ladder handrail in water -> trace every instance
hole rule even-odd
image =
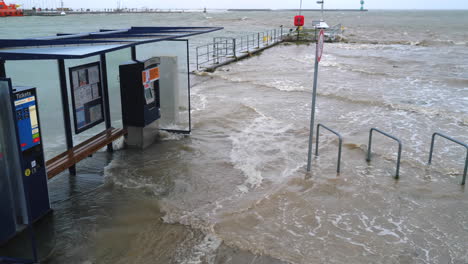
[[[435,142],[436,135],[437,136],[439,136],[455,143],[465,147],[467,150],[467,154],[466,158],[464,171],[463,178],[461,185],[465,185],[466,181],[467,174],[468,168],[468,145],[462,142],[448,136],[444,134],[435,132],[437,133],[435,133],[433,134],[431,143],[431,147],[430,151],[429,160],[428,164],[431,165],[432,161],[433,153]]]
[[[368,153],[366,161],[369,162],[371,161],[371,155],[372,139],[373,131],[375,131],[396,141],[397,141],[399,146],[398,149],[397,167],[396,172],[395,179],[399,179],[399,175],[401,158],[402,148],[402,144],[400,140],[394,136],[391,135],[387,133],[376,128],[372,128],[370,131],[369,140]]]
[[[342,148],[342,144],[343,140],[341,135],[337,132],[333,130],[322,124],[318,124],[317,126],[316,145],[316,150],[315,155],[318,156],[319,156],[319,141],[320,131],[320,127],[322,127],[325,129],[338,136],[339,140],[338,162],[337,168],[337,172],[339,175],[340,171],[341,158]]]

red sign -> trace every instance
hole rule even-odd
[[[317,49],[316,54],[318,62],[320,62],[323,53],[324,39],[324,31],[325,30],[321,29],[317,40]]]
[[[304,26],[304,22],[305,22],[304,16],[300,15],[296,16],[295,15],[294,21],[294,25],[297,26]]]

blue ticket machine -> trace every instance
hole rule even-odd
[[[42,141],[36,89],[31,87],[12,87],[10,79],[0,79],[0,191],[0,242],[7,240],[24,226],[38,220],[51,210],[49,200],[45,162]]]
[[[121,97],[123,121],[124,126],[145,127],[157,120],[161,117],[160,110],[161,103],[160,100],[160,91],[159,84],[160,72],[159,68],[160,60],[159,58],[152,58],[145,61],[131,61],[125,64],[120,65],[119,69],[120,71]]]
[[[158,133],[161,104],[159,80],[160,78],[160,58],[155,57],[144,61],[131,61],[119,66],[123,125],[127,131],[126,142],[127,147],[145,148],[149,146],[156,140]]]

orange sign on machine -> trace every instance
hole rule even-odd
[[[143,76],[142,75],[143,83],[146,84],[157,80],[160,78],[160,74],[159,67],[154,67],[156,68],[153,68],[146,70],[142,72]]]

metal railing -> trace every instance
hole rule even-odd
[[[436,136],[439,136],[453,142],[462,146],[466,148],[467,150],[467,154],[466,158],[464,171],[463,178],[461,185],[465,185],[466,181],[467,174],[468,168],[468,145],[448,136],[441,133],[434,133],[432,137],[430,152],[428,165],[429,164],[430,166],[432,163],[433,152],[434,148],[435,140]]]
[[[203,68],[208,68],[227,61],[236,59],[242,55],[252,53],[282,41],[284,36],[288,34],[283,31],[283,26],[278,29],[275,29],[242,36],[237,38],[221,37],[214,37],[212,43],[195,47],[196,53],[196,63],[197,71]]]
[[[396,137],[376,128],[371,128],[370,131],[368,148],[366,161],[371,162],[372,153],[373,131],[377,132],[397,142],[398,144],[398,151],[396,172],[395,179],[399,179],[400,173],[400,168],[402,152],[402,144],[401,140]],[[468,174],[468,144],[462,142],[444,134],[440,133],[434,133],[432,136],[428,165],[432,164],[436,136],[439,136],[459,145],[465,147],[466,151],[466,156],[464,170],[461,185],[465,185]],[[343,138],[339,133],[332,129],[322,124],[318,124],[317,128],[315,144],[315,156],[319,156],[319,148],[320,132],[320,128],[323,128],[334,134],[338,137],[339,141],[338,157],[337,166],[337,173],[339,174],[341,171],[341,162],[342,150]]]
[[[321,127],[329,131],[337,136],[338,136],[339,140],[338,160],[337,168],[337,172],[338,174],[340,173],[341,163],[342,145],[343,140],[341,135],[337,132],[333,130],[322,124],[318,124],[317,127],[316,144],[316,148],[315,155],[318,156],[319,156],[319,145],[320,127]]]
[[[397,165],[395,178],[398,179],[399,177],[400,166],[402,149],[402,144],[400,140],[394,136],[391,135],[387,133],[376,128],[372,128],[370,131],[369,140],[368,152],[366,161],[369,162],[371,161],[371,155],[372,139],[373,131],[375,131],[398,142],[398,152]]]

